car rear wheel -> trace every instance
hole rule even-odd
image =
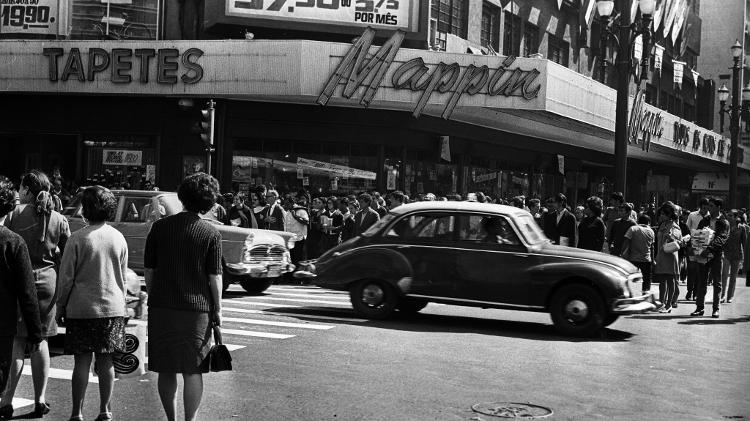
[[[276,278],[254,278],[247,276],[240,279],[239,283],[245,291],[251,294],[256,295],[260,294],[267,290]]]
[[[409,297],[399,300],[397,307],[400,312],[409,314],[413,314],[418,312],[426,307],[429,301],[415,298],[407,298]]]
[[[619,319],[619,314],[609,313],[605,316],[604,325],[602,326],[608,326],[612,324]]]
[[[550,311],[552,320],[556,328],[561,334],[580,337],[591,336],[602,328],[605,322],[605,313],[603,301],[597,292],[590,286],[574,284],[564,286],[557,291],[551,300]]]
[[[364,280],[354,284],[350,290],[350,297],[354,310],[359,314],[370,319],[384,319],[390,316],[396,308],[397,300],[396,293],[390,285],[382,281],[376,280]]]

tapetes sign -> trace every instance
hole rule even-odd
[[[391,83],[394,89],[406,89],[422,93],[413,110],[413,117],[420,117],[433,92],[452,93],[446,102],[441,117],[448,120],[463,95],[485,94],[491,96],[518,96],[528,100],[536,98],[542,86],[537,80],[541,72],[535,69],[530,70],[510,69],[516,58],[510,55],[492,72],[487,65],[480,66],[470,65],[462,68],[458,63],[447,64],[443,62],[429,68],[421,57],[414,58],[400,65],[391,75]],[[326,105],[334,94],[335,89],[344,78],[346,82],[341,95],[349,100],[361,86],[366,86],[359,103],[366,107],[371,103],[394,59],[404,38],[404,32],[398,31],[368,59],[368,54],[376,31],[368,27],[363,34],[352,45],[328,80],[316,103]]]

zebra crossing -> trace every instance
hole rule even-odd
[[[256,296],[246,295],[239,285],[232,285],[222,300],[223,316],[222,334],[226,347],[233,353],[253,345],[257,341],[275,340],[284,341],[311,334],[321,334],[336,328],[338,323],[362,323],[366,321],[353,313],[347,292],[330,291],[311,286],[276,285],[269,288],[264,295]],[[72,356],[64,355],[54,356],[62,353],[62,349],[50,348],[53,355],[49,376],[51,380],[70,381],[72,377]],[[19,397],[13,400],[14,408],[21,408],[33,404],[32,400]],[[31,377],[31,367],[27,358],[22,375]],[[146,325],[148,321],[130,319],[130,323]],[[98,378],[92,373],[89,377],[89,383],[98,383]],[[66,329],[60,326],[59,333],[64,334]]]

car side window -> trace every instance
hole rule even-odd
[[[453,215],[439,214],[420,214],[406,217],[402,219],[393,226],[386,235],[390,237],[399,237],[405,239],[436,239],[441,240],[451,239],[453,235],[455,220]]]
[[[459,238],[460,241],[491,243],[509,245],[521,245],[521,242],[509,222],[505,217],[499,216],[481,215],[470,214],[466,215],[461,215]]]
[[[123,211],[123,215],[122,222],[136,223],[137,222],[146,222],[151,213],[151,198],[137,198],[129,197],[125,199],[125,207]]]

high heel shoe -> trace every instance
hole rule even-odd
[[[33,413],[35,418],[42,418],[42,417],[50,412],[50,406],[49,404],[45,402],[41,403],[37,401],[34,405],[34,409]]]
[[[12,405],[6,405],[1,407],[0,408],[0,419],[11,419],[13,415],[14,409]]]

